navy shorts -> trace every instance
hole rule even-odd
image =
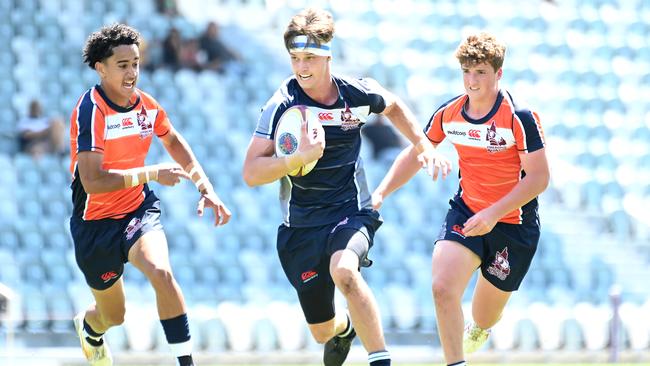
[[[355,233],[361,233],[367,241],[366,248],[353,247],[349,248],[360,256],[360,263],[368,263],[367,257],[368,252],[372,246],[375,232],[383,222],[378,212],[370,209],[363,209],[349,216],[345,217],[337,223],[313,227],[289,227],[282,225],[278,228],[277,247],[279,258],[285,274],[297,292],[303,312],[308,323],[313,324],[321,323],[332,319],[335,315],[334,302],[334,292],[335,286],[329,271],[330,257],[334,252],[347,248],[350,240]]]
[[[465,237],[462,232],[463,225],[473,214],[464,203],[452,200],[444,223],[437,240],[448,240],[457,242],[473,251],[481,260],[480,268],[483,275],[488,281],[500,290],[509,292],[517,290],[528,270],[537,248],[540,236],[540,226],[537,217],[531,222],[519,224],[510,224],[498,222],[490,233],[481,236]]]
[[[74,244],[76,262],[84,275],[88,285],[95,290],[104,290],[112,286],[123,274],[124,265],[128,260],[128,253],[130,249],[142,235],[150,231],[163,230],[160,221],[160,202],[152,191],[147,190],[145,199],[139,208],[121,219],[84,220],[75,216],[70,219],[70,228]]]

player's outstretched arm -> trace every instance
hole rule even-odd
[[[198,161],[194,155],[189,145],[182,135],[172,128],[167,134],[161,137],[161,141],[170,155],[175,161],[183,166],[182,170],[194,183],[201,195],[197,207],[197,213],[202,216],[205,208],[212,208],[215,214],[215,226],[223,225],[229,222],[232,215],[230,211],[216,193],[206,174]]]
[[[445,179],[451,170],[451,161],[438,152],[435,147],[424,134],[417,124],[415,116],[405,103],[396,96],[389,93],[385,93],[386,107],[382,113],[392,122],[395,126],[413,145],[417,152],[417,159],[424,170],[436,181],[440,173]]]
[[[421,166],[418,160],[418,154],[415,148],[412,145],[405,148],[397,157],[389,170],[379,185],[372,194],[372,204],[374,209],[378,210],[381,206],[386,198],[392,193],[408,182],[417,172]]]
[[[95,152],[86,151],[79,153],[77,166],[80,178],[85,191],[90,194],[104,193],[137,186],[152,181],[157,181],[165,185],[172,186],[178,183],[184,178],[188,178],[188,176],[178,164],[166,164],[147,166],[137,168],[121,170],[115,169],[105,170],[102,168],[103,158],[103,154]]]

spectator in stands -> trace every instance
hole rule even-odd
[[[181,290],[173,275],[169,261],[167,243],[160,221],[160,202],[149,186],[149,181],[156,181],[162,185],[173,186],[183,178],[191,178],[200,193],[197,211],[202,216],[205,206],[215,211],[215,225],[223,225],[229,221],[231,214],[217,195],[187,142],[173,127],[164,110],[155,99],[136,88],[139,71],[139,49],[140,35],[136,30],[122,24],[113,24],[91,34],[85,45],[83,53],[84,61],[100,76],[100,84],[85,92],[73,110],[70,129],[73,214],[70,220],[70,229],[74,243],[76,259],[96,302],[75,317],[74,322],[85,356],[92,365],[112,365],[112,358],[103,338],[104,333],[111,327],[122,324],[125,312],[125,300],[122,276],[125,262],[130,262],[148,278],[156,294],[158,313],[167,340],[179,366],[193,365],[191,343],[185,304]],[[155,133],[176,163],[144,166],[144,162]]]
[[[363,136],[369,140],[373,148],[373,157],[376,159],[380,157],[385,151],[395,150],[399,150],[404,147],[404,143],[401,137],[396,132],[393,126],[389,125],[386,121],[386,118],[382,115],[373,115],[368,119],[368,123],[363,127],[362,132]]]
[[[370,366],[390,365],[390,356],[386,348],[378,310],[373,294],[358,270],[371,264],[367,257],[374,235],[381,224],[381,217],[370,205],[370,198],[359,153],[361,140],[360,128],[369,113],[381,113],[388,117],[408,139],[420,149],[424,164],[440,164],[431,145],[416,124],[414,116],[404,103],[373,80],[342,77],[331,73],[331,46],[334,30],[333,16],[325,10],[308,8],[293,16],[284,34],[285,45],[290,57],[293,75],[285,81],[263,108],[245,159],[243,173],[246,184],[255,186],[280,180],[285,222],[279,227],[277,248],[281,264],[288,279],[295,289],[311,333],[316,341],[325,344],[323,361],[326,366],[342,366],[357,332],[367,352]],[[308,132],[304,123],[297,152],[283,158],[274,155],[274,132],[282,116],[290,107],[305,105],[313,108],[327,124]],[[349,313],[334,310],[334,288],[339,289],[347,301]],[[289,176],[291,172],[318,159],[318,164],[307,177]]]
[[[239,59],[239,56],[227,47],[220,38],[219,27],[216,22],[209,22],[205,30],[199,39],[199,43],[201,52],[204,53],[206,59],[204,64],[204,68],[222,73],[226,64]]]
[[[464,354],[473,352],[487,341],[491,327],[499,320],[511,293],[517,290],[528,269],[536,249],[540,234],[537,197],[549,184],[549,169],[545,153],[545,143],[541,125],[537,114],[514,101],[511,93],[499,87],[506,47],[490,34],[482,33],[468,36],[455,51],[463,73],[465,93],[445,103],[434,113],[425,130],[430,141],[435,147],[447,137],[458,152],[461,181],[434,247],[432,261],[433,291],[438,329],[447,365],[465,365]],[[410,179],[418,170],[416,155],[412,147],[408,147],[400,154],[373,196],[373,207],[378,208],[386,197]],[[472,300],[472,321],[468,323],[463,334],[462,297],[471,277],[477,268],[481,269]]]
[[[194,39],[187,39],[182,42],[180,53],[180,61],[182,68],[187,68],[196,71],[201,71],[203,68],[203,62],[200,55],[199,50],[199,44],[198,40]]]
[[[178,16],[179,14],[178,8],[176,0],[156,0],[155,5],[156,3],[156,9],[158,13],[172,17]]]
[[[177,28],[172,27],[169,31],[166,37],[163,41],[162,46],[162,63],[164,67],[168,67],[174,71],[180,69],[182,65],[182,55],[183,41],[181,37],[180,33]]]
[[[20,152],[29,154],[35,158],[37,158],[45,154],[59,154],[61,155],[65,153],[65,126],[63,122],[60,118],[44,116],[41,104],[37,99],[33,99],[29,105],[29,111],[27,116],[18,122],[17,126]]]

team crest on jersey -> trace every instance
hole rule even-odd
[[[294,153],[297,149],[298,143],[297,138],[292,134],[286,132],[279,135],[279,147],[283,154],[290,155]]]
[[[507,247],[505,247],[501,252],[497,251],[495,255],[495,259],[487,270],[489,274],[493,275],[503,281],[509,275],[510,271],[510,265],[508,260],[508,256]]]
[[[341,130],[346,131],[359,128],[361,121],[358,117],[353,114],[346,102],[345,105],[345,110],[341,112]]]
[[[152,135],[153,131],[152,125],[148,118],[146,110],[143,105],[140,112],[138,113],[137,114],[137,119],[138,125],[140,128],[140,135],[141,139],[143,139],[147,137]]]
[[[506,143],[505,139],[498,134],[495,121],[492,121],[491,126],[487,129],[486,140],[490,143],[487,147],[487,151],[492,153],[501,151],[506,150]]]

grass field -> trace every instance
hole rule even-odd
[[[493,364],[475,363],[471,363],[471,365],[484,366],[554,366],[638,366],[642,364],[609,363],[515,363]],[[252,365],[240,365],[242,364],[234,365],[225,365],[221,364],[217,365],[201,365],[204,366],[258,366],[262,364]],[[399,366],[430,366],[433,364],[402,364]],[[298,366],[298,364],[288,364],[284,365],[274,364],[265,364],[263,365],[284,366]],[[348,366],[367,366],[367,364],[351,364]],[[158,365],[143,365],[129,365],[132,366],[160,366]],[[316,364],[311,364],[309,365],[299,365],[302,366],[320,366]]]

